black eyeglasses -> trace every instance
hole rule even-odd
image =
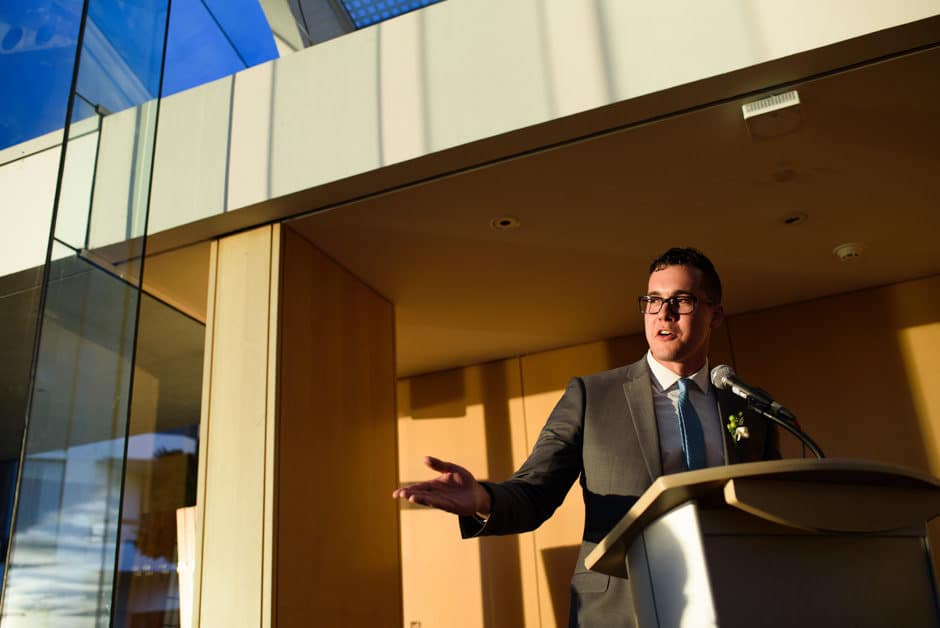
[[[639,309],[641,314],[658,314],[664,305],[668,306],[672,312],[682,315],[694,313],[698,300],[694,295],[682,295],[665,298],[655,296],[645,295],[638,298]]]

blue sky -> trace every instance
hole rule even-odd
[[[0,101],[0,149],[63,127],[74,61],[82,0],[38,0],[31,2],[0,2],[0,80],[8,97]],[[166,0],[94,0],[89,5],[90,26],[86,35],[79,91],[89,101],[113,111],[132,106],[158,95],[160,66],[166,11]],[[216,79],[277,57],[277,48],[258,0],[174,0],[168,40],[163,96]],[[88,105],[77,108],[78,118],[92,113]]]

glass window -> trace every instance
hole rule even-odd
[[[442,0],[341,0],[343,6],[352,20],[356,28],[361,28],[390,19],[402,14],[434,4]]]
[[[141,306],[131,416],[130,420],[118,554],[113,628],[144,626],[185,626],[192,612],[191,598],[194,561],[194,533],[198,443],[205,325],[144,294]]]

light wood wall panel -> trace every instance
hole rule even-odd
[[[940,472],[936,431],[940,418],[936,413],[939,375],[934,357],[940,352],[940,276],[735,316],[730,322],[739,376],[770,391],[799,417],[802,424],[830,457],[853,457],[904,465],[934,474]],[[790,439],[782,438],[782,444],[790,455],[798,455],[798,448]]]
[[[285,225],[282,232],[279,326],[276,451],[275,560],[274,616],[278,627],[325,625],[360,627],[400,626],[402,617],[400,552],[397,504],[389,497],[397,484],[397,449],[395,402],[394,314],[392,305]]]
[[[270,593],[270,516],[273,462],[266,444],[274,422],[268,384],[275,371],[270,346],[276,330],[272,320],[271,291],[272,257],[278,229],[263,227],[218,241],[211,246],[210,289],[207,320],[196,527],[195,626],[267,627],[271,624],[264,600]]]
[[[395,416],[394,323],[392,306],[288,228],[266,227],[222,239],[212,245],[197,514],[194,625],[208,628],[331,625],[352,626],[399,626],[401,622],[401,577],[397,507],[389,495],[397,484],[397,446]]]
[[[423,626],[445,626],[458,628],[538,626],[538,604],[534,570],[534,546],[530,535],[461,540],[455,517],[446,513],[402,502],[401,506],[404,627],[418,621]],[[528,452],[523,413],[519,359],[512,359],[401,380],[398,389],[398,425],[400,448],[399,472],[403,485],[430,478],[436,474],[421,463],[427,454],[462,465],[480,479],[502,479],[511,474]]]

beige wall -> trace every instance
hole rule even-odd
[[[196,571],[194,577],[194,626],[270,627],[272,543],[271,526],[274,478],[273,473],[274,396],[270,395],[276,370],[272,348],[276,340],[276,291],[272,291],[271,270],[276,269],[278,228],[263,227],[214,242],[210,254],[210,273],[200,442],[196,523]]]
[[[744,379],[768,389],[799,416],[804,427],[831,457],[853,457],[899,464],[940,475],[940,307],[940,275],[925,279],[730,317],[724,331],[713,339],[711,361],[732,364]],[[410,378],[399,382],[400,473],[403,484],[431,476],[419,463],[423,455],[432,454],[463,464],[483,479],[501,479],[520,464],[569,378],[633,361],[642,355],[646,343],[640,335],[545,352],[469,368]],[[456,521],[449,515],[409,506],[401,508],[405,626],[417,620],[426,626],[564,626],[568,602],[568,582],[580,540],[582,513],[580,493],[574,489],[552,519],[535,532],[506,539],[460,541]],[[799,446],[787,436],[781,438],[785,456],[799,456]],[[506,594],[500,599],[486,594],[496,580]],[[501,543],[498,561],[485,548],[489,542]]]

